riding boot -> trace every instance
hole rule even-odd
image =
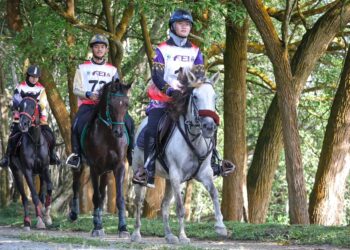
[[[78,170],[80,166],[81,157],[80,156],[80,144],[78,135],[75,134],[77,133],[72,133],[71,136],[72,136],[72,140],[71,140],[73,152],[67,159],[65,164],[73,169]]]
[[[226,176],[231,173],[235,170],[235,165],[231,162],[227,160],[221,160],[219,153],[215,147],[214,146],[211,161],[211,168],[212,166],[214,176]]]
[[[10,153],[12,150],[11,146],[11,142],[9,142],[5,153],[3,157],[0,161],[0,167],[1,167],[5,168],[9,166],[9,163]]]
[[[53,165],[60,165],[61,163],[61,162],[54,150],[54,147],[50,147],[50,153],[49,151],[50,163],[48,164]]]
[[[20,135],[15,132],[12,130],[8,140],[8,144],[6,150],[6,151],[3,157],[0,161],[0,167],[1,167],[5,168],[9,166],[10,160],[10,156],[14,151],[17,143],[20,136]]]
[[[144,155],[144,159],[146,159],[144,166],[140,166],[135,172],[132,181],[134,182],[132,183],[143,185],[152,188],[154,188],[155,162],[156,160],[155,139],[152,137],[145,135],[145,144]]]

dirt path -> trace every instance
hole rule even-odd
[[[89,233],[79,232],[47,231],[49,230],[32,230],[28,233],[21,228],[16,228],[0,226],[0,250],[21,250],[44,250],[79,249],[161,249],[171,249],[182,248],[184,245],[168,245],[163,238],[155,237],[145,237],[143,244],[130,244],[130,239],[120,239],[115,235],[107,235],[99,240],[107,243],[105,247],[95,247],[91,246],[65,243],[45,243],[27,240],[20,240],[24,237],[35,236],[46,236],[58,238],[71,237],[80,237],[87,239],[96,240],[96,238],[91,237]],[[337,250],[341,249],[329,246],[284,246],[273,243],[251,242],[244,242],[224,240],[225,241],[207,241],[192,239],[190,246],[197,249],[224,249],[255,250]]]

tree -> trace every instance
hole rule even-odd
[[[243,216],[243,212],[244,196],[246,188],[246,177],[247,165],[245,113],[246,107],[246,82],[247,60],[248,22],[247,17],[243,20],[233,20],[229,14],[226,18],[226,47],[224,55],[225,76],[224,83],[224,118],[225,122],[224,131],[225,135],[224,144],[224,158],[231,160],[237,165],[234,174],[224,178],[223,185],[223,195],[221,209],[225,220],[233,220],[240,221]],[[228,13],[233,13],[234,5],[240,6],[241,1],[233,1],[228,4]]]
[[[350,114],[350,47],[349,47],[345,61],[339,85],[332,107],[325,135],[318,167],[313,188],[310,197],[309,213],[310,215],[310,222],[315,224],[330,225],[340,225],[344,212],[344,197],[347,177],[349,176],[350,168],[348,161],[350,149],[349,139],[350,137],[350,128],[349,124]]]
[[[291,223],[303,223],[307,224],[309,221],[308,216],[306,194],[301,158],[300,145],[297,124],[297,115],[296,111],[300,93],[305,82],[316,62],[325,51],[339,29],[342,23],[347,23],[349,16],[349,2],[337,1],[337,4],[326,12],[315,24],[312,29],[308,30],[305,34],[298,48],[291,61],[289,63],[289,55],[285,45],[288,44],[285,36],[283,41],[280,39],[268,14],[261,1],[242,0],[260,33],[264,42],[266,48],[267,54],[273,65],[277,86],[277,96],[270,106],[270,110],[266,117],[277,117],[276,113],[280,112],[282,123],[282,128],[277,124],[280,122],[275,119],[272,128],[277,129],[273,131],[265,125],[263,128],[271,130],[270,133],[261,131],[260,135],[265,135],[269,133],[270,137],[261,138],[261,148],[257,148],[255,154],[262,158],[270,158],[264,162],[268,163],[273,159],[278,159],[279,150],[273,151],[266,151],[266,149],[273,149],[275,145],[282,145],[278,137],[283,131],[284,144],[286,159],[289,197],[290,217]],[[260,185],[253,180],[257,180],[268,183],[265,178],[272,176],[271,172],[266,172],[262,169],[270,170],[275,168],[267,167],[260,165],[260,176],[248,176],[250,215],[255,216],[253,210],[261,209],[261,197],[263,197],[264,203],[269,199],[267,195],[254,189]],[[285,27],[288,26],[290,15],[292,8],[286,12]],[[258,222],[264,220],[264,218],[258,217],[256,218],[252,217],[251,222]],[[277,162],[273,165],[277,167]],[[262,215],[262,213],[257,213],[257,215]],[[288,33],[284,30],[285,35]]]

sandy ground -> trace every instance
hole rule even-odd
[[[49,235],[53,237],[62,237],[66,236],[75,237],[82,237],[86,239],[97,239],[92,237],[91,237],[89,233],[79,232],[67,232],[43,230],[32,230],[28,233],[21,228],[15,228],[3,226],[0,226],[0,250],[20,250],[50,250],[73,249],[175,249],[185,247],[182,245],[168,245],[163,238],[155,237],[143,237],[143,244],[130,244],[130,239],[120,239],[115,235],[107,235],[99,239],[101,239],[109,245],[103,248],[97,247],[80,245],[65,243],[66,244],[50,243],[44,243],[19,239],[23,235]],[[285,246],[274,243],[252,242],[244,242],[227,240],[219,241],[207,241],[192,239],[191,240],[190,246],[199,249],[224,249],[255,250],[336,250],[345,249],[329,246]]]

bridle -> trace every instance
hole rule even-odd
[[[189,109],[187,113],[191,113],[183,116],[184,126],[184,130],[182,127],[179,119],[176,123],[176,125],[186,142],[192,151],[196,156],[198,160],[198,166],[196,170],[193,174],[191,178],[197,174],[202,164],[212,151],[215,145],[214,137],[208,138],[209,140],[204,140],[206,143],[206,149],[204,154],[201,154],[194,145],[193,143],[200,138],[204,138],[202,134],[202,127],[203,129],[202,121],[201,117],[211,117],[218,126],[220,121],[218,114],[214,111],[206,109],[199,109],[194,100],[194,95],[192,90],[189,100]],[[209,82],[204,82],[201,84],[212,84]],[[192,119],[188,119],[187,116],[192,117]]]
[[[110,99],[113,97],[125,97],[126,95],[122,93],[117,92],[115,93],[108,92],[107,94],[106,103],[105,117],[104,119],[99,110],[98,115],[98,119],[104,124],[111,129],[113,129],[114,126],[122,126],[123,128],[124,134],[126,130],[126,128],[124,120],[122,121],[113,121],[113,120],[111,116],[111,109],[113,108],[110,103]],[[117,137],[121,137],[124,135],[122,134]],[[127,138],[128,142],[129,145],[129,138]]]
[[[32,126],[36,126],[39,125],[35,123],[37,117],[39,117],[39,109],[38,105],[37,100],[31,97],[27,96],[28,97],[25,97],[21,100],[23,101],[27,99],[28,99],[34,102],[35,104],[35,108],[33,114],[34,115],[32,115],[27,112],[23,111],[19,113],[20,116],[23,115],[27,117],[31,120]]]

